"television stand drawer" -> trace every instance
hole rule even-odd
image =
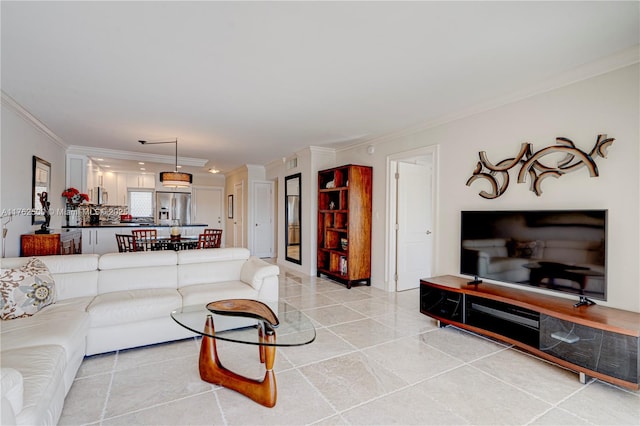
[[[582,325],[560,319],[547,315],[542,315],[540,330],[540,350],[561,359],[586,368],[624,380],[631,381],[638,379],[638,339],[633,337]]]

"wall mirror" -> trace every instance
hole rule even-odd
[[[299,264],[301,264],[301,235],[300,231],[301,219],[301,174],[299,173],[285,177],[285,236],[286,260]]]
[[[45,213],[40,198],[42,193],[47,193],[46,197],[50,200],[52,198],[50,195],[50,188],[51,164],[48,162],[36,156],[33,156],[32,183],[32,224],[44,224],[46,221]]]

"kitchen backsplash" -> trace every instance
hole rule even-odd
[[[108,205],[104,205],[86,204],[79,206],[79,214],[82,225],[85,225],[103,223],[120,223],[120,215],[128,214],[128,206]],[[96,216],[99,218],[97,223],[96,223]],[[94,219],[92,223],[92,216],[94,216]]]

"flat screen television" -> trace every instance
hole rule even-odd
[[[576,295],[582,303],[592,303],[589,299],[606,300],[607,290],[606,257],[607,227],[607,210],[539,210],[535,211],[461,211],[461,241],[460,274],[473,276],[475,280],[482,278]]]

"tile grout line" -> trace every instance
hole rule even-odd
[[[99,423],[102,424],[104,420],[106,413],[108,404],[111,394],[112,386],[117,369],[116,368],[118,360],[119,355],[119,351],[116,351],[112,368],[110,373],[110,377],[105,399],[103,407],[100,414]]]

